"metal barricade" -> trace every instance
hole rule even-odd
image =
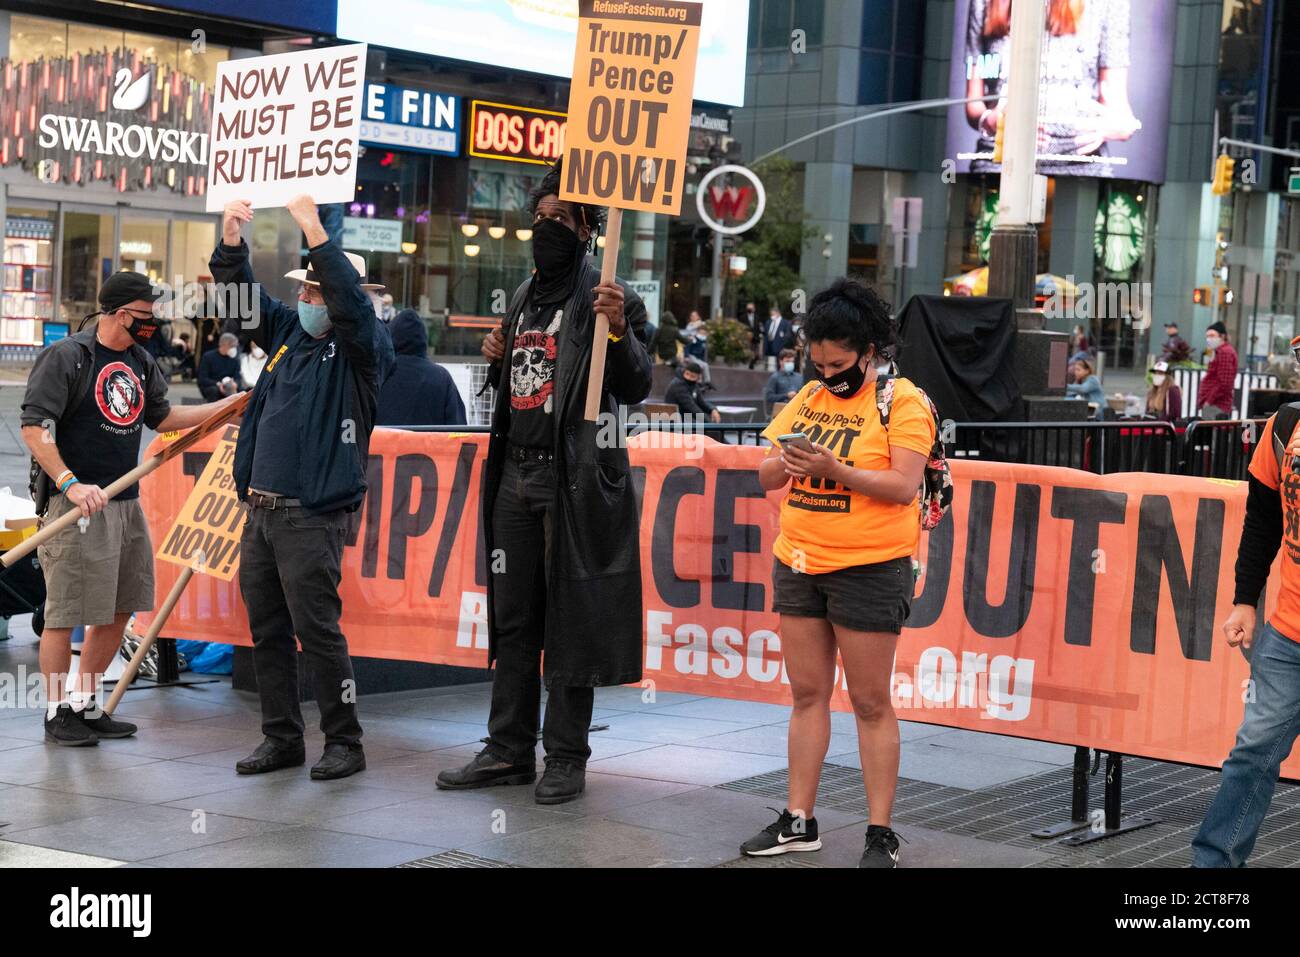
[[[1250,461],[1259,439],[1263,434],[1267,419],[1249,419],[1245,420],[1197,420],[1190,424],[1184,437],[1182,473],[1193,476],[1246,480]]]
[[[944,439],[948,457],[953,460],[967,459],[1074,468],[1099,474],[1134,471],[1168,474],[1179,470],[1177,434],[1171,423],[1148,420],[1042,423],[1034,422],[996,423],[949,423]]]

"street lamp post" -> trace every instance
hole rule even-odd
[[[1045,0],[1019,0],[1012,8],[1010,65],[1007,89],[998,215],[990,241],[988,292],[990,296],[1012,299],[1020,329],[1043,329],[1043,316],[1033,309],[1037,267],[1037,232],[1032,211],[1035,185],[1041,52],[1046,12]]]

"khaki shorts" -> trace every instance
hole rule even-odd
[[[147,524],[138,499],[110,500],[104,510],[90,517],[84,533],[75,522],[37,549],[46,584],[45,625],[54,629],[109,624],[117,614],[153,610],[154,600],[153,552]],[[46,520],[51,521],[76,507],[61,493],[50,499]]]

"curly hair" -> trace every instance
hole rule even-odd
[[[808,343],[828,341],[845,343],[861,354],[865,354],[870,346],[875,348],[876,355],[896,353],[898,326],[889,306],[872,288],[854,280],[842,278],[812,298],[804,329]]]
[[[549,195],[560,196],[562,181],[562,158],[551,166],[543,178],[530,191],[527,208],[529,215],[535,216],[537,208],[542,199]],[[590,228],[592,239],[600,233],[603,225],[605,209],[595,205],[569,202],[577,222]]]

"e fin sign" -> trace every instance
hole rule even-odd
[[[684,0],[580,0],[578,33],[568,111],[569,120],[564,151],[561,200],[673,215],[680,214],[703,4]]]

